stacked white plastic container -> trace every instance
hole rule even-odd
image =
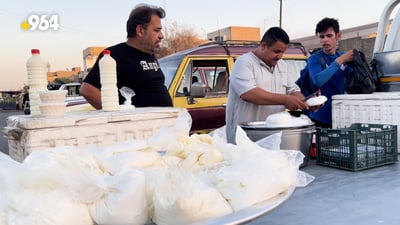
[[[118,90],[117,86],[116,67],[116,63],[114,59],[110,56],[110,50],[103,50],[103,56],[99,62],[100,75],[101,87],[101,93],[102,111],[118,111],[119,109]]]
[[[47,91],[47,81],[46,66],[46,62],[41,58],[39,49],[31,49],[31,57],[27,61],[26,65],[27,65],[28,78],[29,90],[29,99],[31,115],[34,116],[41,115],[39,107],[40,101],[39,92],[43,91]]]

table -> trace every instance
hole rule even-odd
[[[398,163],[370,169],[357,172],[353,172],[317,165],[315,160],[310,160],[307,166],[301,169],[316,177],[314,181],[304,188],[297,188],[291,197],[280,206],[268,213],[247,224],[250,225],[348,225],[376,225],[380,224],[389,225],[400,225],[400,175],[400,164]]]

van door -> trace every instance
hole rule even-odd
[[[172,93],[173,99],[173,103],[175,107],[183,107],[188,109],[188,111],[192,117],[192,132],[204,131],[208,131],[225,125],[225,107],[227,100],[229,77],[230,70],[229,63],[233,64],[233,59],[228,57],[198,58],[192,57],[194,58],[187,58],[185,63],[180,64],[185,66],[179,70],[176,79],[181,79],[177,82],[171,82],[177,84],[176,90]],[[180,70],[182,75],[178,75]]]

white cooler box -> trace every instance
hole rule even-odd
[[[96,146],[103,147],[118,142],[134,139],[143,139],[149,137],[159,130],[161,126],[173,126],[180,113],[187,112],[185,108],[159,107],[145,107],[128,110],[124,110],[112,112],[102,112],[101,110],[82,112],[68,112],[63,118],[49,118],[40,116],[34,117],[27,115],[23,115],[11,116],[7,118],[7,127],[4,127],[3,132],[8,140],[10,157],[15,160],[21,162],[32,152],[38,150],[66,145],[81,147]]]
[[[332,128],[342,128],[350,126],[353,123],[385,124],[397,125],[399,134],[400,130],[400,92],[375,92],[371,94],[354,94],[336,95],[332,97]],[[398,153],[400,153],[400,141],[399,136],[397,137],[398,143]]]

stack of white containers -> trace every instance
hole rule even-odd
[[[41,58],[39,49],[31,49],[31,57],[27,61],[28,82],[29,86],[29,99],[31,115],[34,116],[41,115],[39,107],[40,103],[39,92],[43,91],[47,91],[47,81],[46,66],[46,62]]]
[[[119,104],[117,83],[116,70],[116,63],[114,59],[110,55],[110,50],[103,50],[103,56],[99,62],[100,75],[101,87],[101,93],[102,111],[119,111]]]
[[[65,90],[50,90],[48,91],[43,91],[39,92],[39,95],[41,103],[40,103],[39,107],[41,115],[47,117],[60,117],[64,116],[66,109],[66,97],[67,91]]]

